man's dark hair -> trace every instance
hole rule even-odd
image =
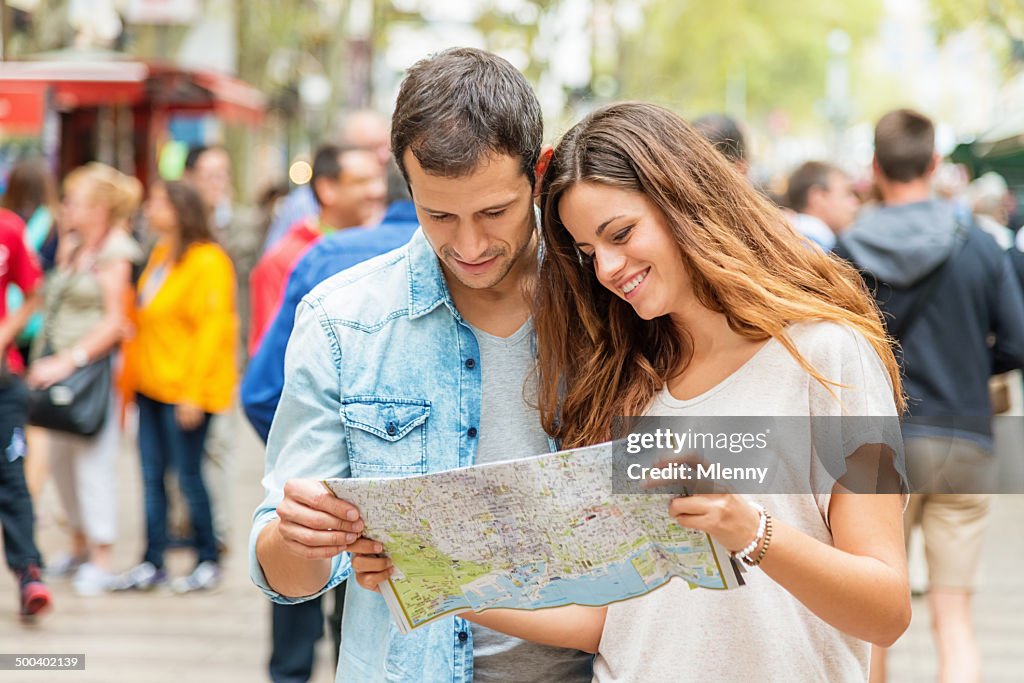
[[[336,181],[342,173],[342,156],[348,152],[359,150],[366,151],[365,148],[348,145],[324,144],[317,148],[312,165],[312,175],[309,182],[318,206],[323,206],[316,189],[316,181],[320,178],[328,178]]]
[[[789,208],[797,212],[802,212],[806,211],[809,194],[812,188],[827,188],[831,173],[843,173],[838,168],[828,163],[817,161],[808,161],[801,165],[790,175],[787,184],[786,202]]]
[[[693,127],[706,139],[733,163],[745,161],[747,152],[744,136],[735,120],[725,114],[707,114],[693,121]]]
[[[193,171],[198,162],[199,158],[208,151],[215,150],[221,150],[226,152],[226,148],[221,145],[198,145],[190,147],[184,162],[184,171]]]
[[[910,109],[899,109],[886,114],[877,122],[874,135],[875,157],[882,172],[889,180],[906,183],[921,178],[929,170],[935,150],[935,130],[932,121],[924,115]]]
[[[184,162],[184,167],[185,171],[190,171],[194,170],[199,158],[208,148],[206,145],[198,145],[196,146],[191,146],[189,149]]]
[[[312,165],[312,175],[309,182],[311,190],[319,207],[323,205],[317,192],[316,185],[318,178],[328,178],[335,181],[340,175],[342,169],[340,157],[342,153],[341,145],[325,144],[316,149]]]
[[[463,177],[473,172],[485,157],[494,152],[520,158],[522,170],[532,185],[543,137],[543,124],[540,106],[535,94],[523,75],[504,59],[488,52],[470,48],[452,48],[417,62],[409,70],[401,86],[392,120],[391,143],[393,154],[404,176],[409,178],[404,163],[404,152],[409,149],[426,172],[447,177]]]

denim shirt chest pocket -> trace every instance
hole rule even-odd
[[[352,475],[358,477],[406,476],[426,473],[427,440],[427,422],[430,412],[430,402],[424,399],[374,396],[355,396],[342,399],[341,417],[344,424],[346,444]]]

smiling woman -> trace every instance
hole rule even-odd
[[[625,102],[598,110],[578,124],[560,141],[542,188],[544,248],[533,311],[537,334],[539,407],[545,429],[568,449],[626,435],[615,432],[616,416],[686,417],[789,416],[803,418],[896,415],[903,402],[896,363],[876,310],[857,272],[802,242],[773,208],[702,138],[673,113],[652,105]],[[888,646],[906,629],[910,615],[901,522],[901,495],[854,495],[840,485],[816,488],[811,438],[793,442],[777,464],[785,480],[810,480],[804,494],[761,489],[754,495],[700,493],[673,499],[667,511],[680,526],[708,533],[749,568],[745,590],[693,591],[678,579],[645,596],[600,608],[571,606],[522,614],[499,609],[465,617],[485,626],[547,644],[595,652],[594,681],[689,680],[867,680],[870,643]],[[834,446],[849,473],[869,465],[889,491],[904,490],[897,434],[854,432],[850,421],[833,420],[840,428]]]
[[[568,447],[610,437],[614,416],[642,414],[664,383],[682,378],[691,362],[698,362],[700,336],[709,324],[732,331],[731,343],[739,347],[776,338],[812,377],[827,385],[829,380],[808,363],[784,331],[795,321],[826,320],[849,325],[863,335],[884,363],[898,409],[903,408],[898,369],[875,307],[855,269],[806,247],[773,205],[750,186],[701,136],[670,111],[650,104],[624,103],[598,110],[567,133],[558,146],[542,188],[544,259],[540,269],[534,315],[539,338],[549,341],[539,347],[540,403],[544,427]]]

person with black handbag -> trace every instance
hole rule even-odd
[[[113,405],[111,357],[119,345],[125,328],[123,297],[130,284],[131,264],[141,258],[141,249],[124,228],[141,201],[141,183],[111,167],[93,162],[72,171],[63,182],[64,195],[60,212],[61,239],[56,268],[48,276],[45,288],[43,331],[35,340],[27,381],[30,391],[29,422],[49,429],[51,470],[72,532],[72,554],[54,563],[54,573],[74,573],[73,587],[81,596],[105,593],[113,576],[110,571],[110,550],[116,536],[116,464],[119,430]]]

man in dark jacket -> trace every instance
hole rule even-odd
[[[939,160],[934,150],[934,126],[928,118],[907,109],[886,113],[875,128],[874,176],[882,197],[882,207],[862,217],[839,241],[835,252],[854,263],[862,272],[883,313],[890,334],[900,341],[909,415],[904,427],[907,468],[913,494],[904,519],[907,536],[915,523],[923,525],[929,569],[930,603],[939,659],[939,680],[980,681],[980,660],[971,622],[971,595],[993,489],[991,409],[987,384],[992,374],[1024,366],[1024,299],[1006,253],[968,217],[958,217],[951,205],[930,198],[930,180]],[[872,659],[872,681],[884,680],[884,650]]]

